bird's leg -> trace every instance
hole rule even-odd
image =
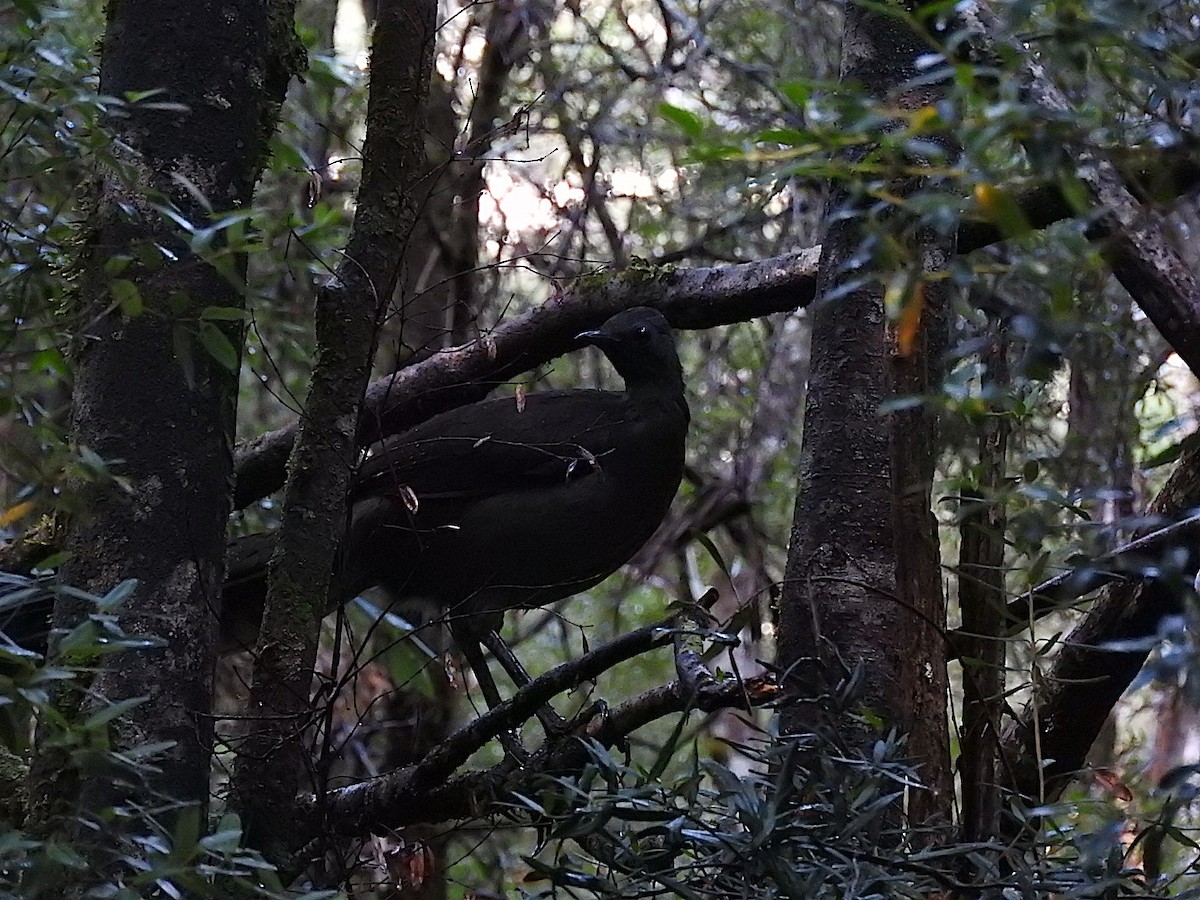
[[[520,688],[530,683],[532,679],[512,650],[494,629],[485,632],[480,638],[480,642],[490,651],[507,673],[516,686]],[[564,719],[547,703],[539,708],[535,714],[546,732],[548,739],[568,733],[570,724]]]
[[[518,688],[523,687],[530,683],[532,679],[512,650],[495,630],[489,630],[480,636],[480,643],[492,653]]]
[[[475,675],[487,705],[490,709],[499,706],[502,700],[482,652],[480,639],[473,630],[460,624],[451,626],[455,639],[464,658]],[[527,762],[529,755],[521,743],[516,729],[507,729],[497,736],[504,749],[520,763]]]

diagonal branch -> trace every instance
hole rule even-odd
[[[482,714],[435,747],[417,764],[375,780],[332,792],[326,798],[326,814],[333,820],[354,823],[350,829],[355,833],[364,833],[372,828],[380,810],[401,808],[419,795],[442,783],[477,750],[493,738],[527,720],[536,710],[558,694],[596,677],[623,661],[672,642],[672,621],[666,620],[622,635],[573,660],[558,666],[532,680],[511,698]],[[341,831],[332,820],[330,825]]]
[[[1068,608],[1072,602],[1116,581],[1137,582],[1147,581],[1157,572],[1147,575],[1147,552],[1161,553],[1166,548],[1190,546],[1195,543],[1200,526],[1200,514],[1192,513],[1179,520],[1143,533],[1135,539],[1089,561],[1085,564],[1050,578],[1007,603],[1002,614],[1001,635],[1014,636],[1035,621],[1055,612]],[[964,625],[950,633],[950,652],[956,657],[962,654],[963,641],[981,636]]]
[[[1034,701],[1004,733],[1004,752],[1012,760],[1016,789],[1025,796],[1050,801],[1083,766],[1085,757],[1112,708],[1142,668],[1149,651],[1145,649],[1111,649],[1105,645],[1154,635],[1160,619],[1179,610],[1181,601],[1179,586],[1164,580],[1144,583],[1118,582],[1108,585],[1082,621],[1068,634]],[[1149,515],[1175,518],[1200,505],[1200,447],[1186,450],[1165,485],[1150,504]],[[1197,567],[1193,550],[1190,569]],[[1040,744],[1034,737],[1040,729]],[[1046,795],[1040,796],[1043,781]]]
[[[449,777],[472,753],[492,737],[528,718],[532,711],[563,690],[593,678],[625,659],[671,642],[676,632],[667,621],[628,633],[531,681],[509,700],[465,726],[432,751],[419,764],[375,780],[332,791],[320,798],[310,797],[302,805],[303,834],[311,838],[326,832],[352,837],[418,823],[428,823],[489,815],[511,806],[502,800],[514,792],[528,793],[532,785],[549,773],[560,775],[585,763],[587,751],[572,734],[544,746],[516,773],[507,761],[490,770]],[[582,734],[608,748],[648,723],[669,714],[698,709],[702,711],[763,706],[778,699],[779,690],[772,675],[765,675],[745,680],[706,678],[703,691],[675,681],[652,689],[589,721]]]
[[[562,296],[500,325],[478,341],[444,351],[370,384],[360,427],[360,443],[367,443],[411,426],[449,408],[483,398],[497,384],[547,362],[573,348],[572,335],[598,325],[613,314],[634,305],[654,306],[678,329],[704,329],[805,307],[813,300],[820,245],[778,257],[741,264],[685,269],[635,267],[605,278],[582,278]],[[242,444],[236,452],[237,486],[234,505],[241,509],[282,487],[285,464],[297,427],[293,423]],[[1156,196],[1171,197],[1186,195],[1200,186],[1200,165],[1186,149],[1132,156],[1121,171],[1134,183],[1154,186]],[[1032,227],[1045,227],[1079,213],[1057,184],[1015,191],[1018,205]],[[1003,240],[1003,233],[993,222],[977,217],[964,219],[957,237],[958,253],[967,253]]]
[[[563,776],[562,755],[542,749],[521,769],[515,772],[504,763],[485,771],[468,773],[440,782],[409,785],[411,790],[388,797],[378,793],[364,798],[364,784],[342,789],[328,794],[325,824],[332,832],[344,836],[358,836],[414,824],[478,818],[511,810],[512,804],[502,799],[515,793],[528,795],[544,784],[546,775]],[[593,721],[586,730],[587,737],[608,748],[654,720],[693,709],[708,713],[721,709],[767,706],[779,699],[780,690],[771,675],[761,675],[742,681],[728,679],[689,703],[688,690],[675,681],[652,689],[620,705],[607,716]],[[307,812],[313,813],[316,802],[308,800]],[[311,830],[311,819],[305,818],[305,829]],[[572,738],[579,753],[587,752]]]

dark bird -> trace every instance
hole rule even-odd
[[[654,309],[636,308],[614,315],[601,328],[579,334],[578,341],[600,347],[625,382],[624,392],[577,389],[536,392],[522,398],[496,398],[448,411],[378,445],[360,466],[350,498],[350,517],[333,597],[342,603],[374,585],[384,588],[394,600],[419,600],[446,609],[453,635],[491,706],[500,701],[484,662],[480,643],[488,645],[516,680],[525,674],[496,635],[506,610],[542,606],[587,589],[613,573],[640,549],[662,522],[681,481],[689,414],[673,334],[665,318]],[[237,564],[225,600],[229,625],[260,612],[239,598]]]

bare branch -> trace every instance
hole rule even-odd
[[[552,746],[543,748],[518,772],[503,763],[487,771],[469,773],[450,779],[415,778],[418,765],[378,780],[333,791],[324,797],[324,828],[341,836],[359,836],[415,824],[482,817],[511,809],[512,804],[503,800],[514,792],[527,793],[551,771],[560,778],[572,763],[576,768],[586,762],[586,749],[571,735]],[[741,681],[734,679],[723,681],[689,701],[689,691],[676,681],[647,691],[619,706],[608,715],[593,720],[585,730],[587,736],[607,748],[653,720],[694,708],[706,712],[727,708],[745,708],[747,702],[756,707],[776,701],[781,693],[772,675],[764,675]],[[308,798],[304,818],[307,834],[317,833],[316,798]]]

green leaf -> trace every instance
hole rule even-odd
[[[138,579],[125,579],[96,602],[100,612],[111,612],[120,606],[132,595],[138,584]]]
[[[885,726],[884,720],[875,712],[870,708],[862,705],[858,710],[864,721],[873,728],[877,730],[882,730]]]
[[[109,283],[109,293],[117,303],[124,315],[131,318],[139,316],[144,312],[145,304],[137,287],[132,281],[125,279],[116,279]]]
[[[200,837],[200,819],[198,806],[190,806],[183,809],[180,813],[176,825],[172,848],[172,854],[181,859],[188,859],[194,852]]]
[[[61,351],[52,347],[40,350],[34,353],[29,362],[30,368],[35,371],[46,369],[58,375],[66,375],[68,371],[65,359]]]
[[[811,97],[811,87],[807,82],[792,81],[790,82],[785,82],[779,85],[779,90],[788,100],[798,108],[803,109],[808,103]]]
[[[130,256],[123,254],[117,254],[108,258],[105,262],[103,268],[105,274],[109,276],[116,276],[122,273],[131,261]]]
[[[227,336],[220,328],[208,321],[200,321],[199,335],[200,343],[216,361],[231,372],[238,372],[240,361],[239,353]]]
[[[75,849],[69,846],[55,842],[49,842],[43,846],[47,858],[64,867],[79,870],[84,870],[88,868],[88,863]]]
[[[225,854],[237,850],[240,845],[242,837],[242,832],[239,821],[228,821],[234,817],[224,816],[214,832],[201,838],[199,842],[200,847],[211,852]]]
[[[308,165],[298,148],[276,136],[271,141],[271,154],[272,170],[281,171],[289,169],[296,170],[308,169]]]
[[[1010,238],[1017,238],[1030,234],[1032,229],[1015,197],[1009,191],[994,185],[981,183],[975,186],[975,200],[983,216],[996,225],[1004,236]]]
[[[149,698],[145,696],[131,698],[108,704],[90,715],[83,723],[83,727],[93,729],[101,727],[144,703]]]
[[[134,249],[134,251],[140,265],[149,270],[154,270],[160,267],[163,262],[164,256],[162,249],[157,245],[150,242],[139,242]]]
[[[676,106],[666,103],[659,103],[658,111],[660,115],[681,129],[688,137],[697,138],[703,133],[704,128],[703,123],[698,116],[691,112]]]
[[[237,226],[243,226],[252,219],[255,211],[247,209],[232,212],[228,212],[214,218],[208,223],[207,228],[216,231],[227,230]]]
[[[130,760],[135,761],[157,757],[175,748],[176,741],[162,741],[139,745],[123,751],[123,756]]]
[[[1031,586],[1040,583],[1044,576],[1050,560],[1050,556],[1048,552],[1043,552],[1031,563],[1026,576],[1027,581]]]
[[[1141,469],[1147,470],[1171,463],[1178,459],[1186,451],[1190,451],[1200,444],[1200,432],[1197,432],[1172,445],[1149,456],[1142,464]]]
[[[708,534],[697,530],[692,530],[689,535],[693,539],[702,545],[708,552],[724,576],[732,582],[734,576],[730,566],[727,563],[719,549]]]
[[[775,128],[766,130],[756,135],[756,141],[776,143],[788,146],[793,146],[807,143],[812,140],[812,135],[797,129]]]
[[[59,644],[59,651],[64,654],[86,651],[94,651],[99,632],[97,624],[89,619],[82,622],[76,626],[63,637]]]
[[[1079,214],[1085,214],[1091,207],[1091,195],[1087,186],[1072,173],[1060,173],[1059,186],[1066,201]]]
[[[49,555],[38,562],[35,568],[35,574],[41,572],[57,569],[67,561],[70,557],[69,551],[59,551]]]
[[[648,780],[652,782],[657,781],[665,771],[675,753],[679,747],[680,739],[688,717],[680,714],[670,736],[662,745],[656,758],[648,773]]]
[[[138,103],[146,100],[152,97],[158,96],[164,93],[163,88],[154,88],[154,89],[135,91],[126,91],[123,98],[129,103]]]

